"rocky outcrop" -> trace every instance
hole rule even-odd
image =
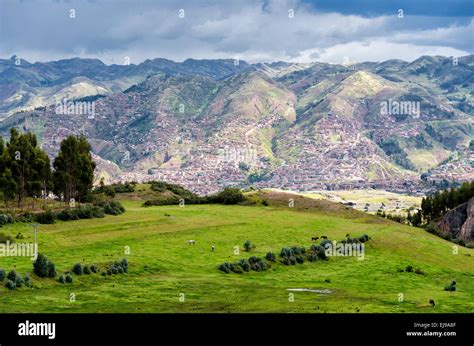
[[[438,223],[438,226],[443,234],[450,234],[453,239],[461,239],[465,241],[470,241],[474,240],[474,198],[471,198],[467,203],[462,204],[446,213],[443,217]]]

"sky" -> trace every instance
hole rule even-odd
[[[340,63],[402,59],[410,62],[422,55],[461,56],[474,53],[474,0],[231,0],[0,0],[0,59],[16,55],[31,62],[55,60],[74,57],[97,58],[108,64],[139,63],[147,59],[162,58],[180,61],[190,58],[199,59],[227,58],[244,60],[252,63],[282,61],[306,63],[316,61]]]

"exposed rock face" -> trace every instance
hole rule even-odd
[[[437,223],[442,232],[446,234],[450,234],[454,238],[461,239],[465,241],[470,241],[474,239],[474,198],[471,198],[468,202],[461,205],[446,213],[444,217]]]

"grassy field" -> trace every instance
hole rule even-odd
[[[474,312],[474,250],[460,247],[457,256],[452,253],[453,244],[428,233],[421,229],[405,226],[352,210],[320,207],[289,208],[282,205],[256,206],[191,205],[181,208],[177,206],[141,207],[141,201],[125,200],[126,214],[99,219],[64,222],[39,227],[39,252],[46,254],[56,264],[59,274],[67,271],[77,262],[97,265],[105,269],[111,262],[127,257],[130,263],[129,273],[103,277],[98,274],[75,276],[72,284],[61,284],[52,279],[40,279],[33,275],[33,288],[21,288],[12,292],[0,286],[0,312],[151,312],[155,313],[174,312],[260,312],[305,313],[341,312],[345,313],[390,312]],[[295,245],[310,246],[310,237],[323,234],[332,239],[342,240],[348,232],[355,237],[366,233],[373,239],[366,244],[364,261],[351,257],[334,257],[326,261],[308,262],[294,266],[287,266],[277,263],[268,271],[239,274],[224,274],[216,269],[219,264],[255,255],[263,257],[268,250],[278,253],[282,247]],[[22,275],[32,271],[32,260],[24,257],[2,257],[0,267],[8,271],[15,267]],[[25,235],[25,243],[33,240],[32,226],[17,223],[3,227],[2,232],[14,236],[19,232]],[[422,269],[427,275],[396,271],[408,265]],[[457,292],[447,292],[442,288],[453,280],[457,281]],[[248,238],[256,247],[249,253],[243,252],[243,244]],[[298,288],[321,290],[325,293],[287,291]],[[234,246],[241,246],[241,255],[234,255]],[[189,239],[196,240],[196,245],[187,245]],[[436,308],[429,305],[429,299],[435,300]],[[130,247],[130,255],[124,255],[125,247]],[[399,293],[403,294],[403,301],[399,302]],[[73,292],[76,301],[69,301]],[[211,252],[212,244],[217,248]],[[291,292],[295,301],[289,298]]]

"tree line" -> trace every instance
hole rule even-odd
[[[443,191],[439,191],[432,195],[423,198],[421,204],[421,214],[426,223],[440,219],[446,212],[468,201],[474,197],[474,181],[472,182],[465,182],[458,188],[447,189]]]
[[[0,135],[0,190],[3,194],[4,204],[8,207],[9,202],[14,201],[22,209],[27,198],[33,198],[33,209],[35,199],[40,198],[45,199],[52,192],[63,201],[83,201],[92,189],[94,170],[96,165],[92,159],[90,145],[84,136],[78,136],[70,135],[61,142],[59,151],[52,164],[46,152],[39,147],[36,136],[30,132],[19,133],[16,128],[10,128],[10,141],[5,141]]]

